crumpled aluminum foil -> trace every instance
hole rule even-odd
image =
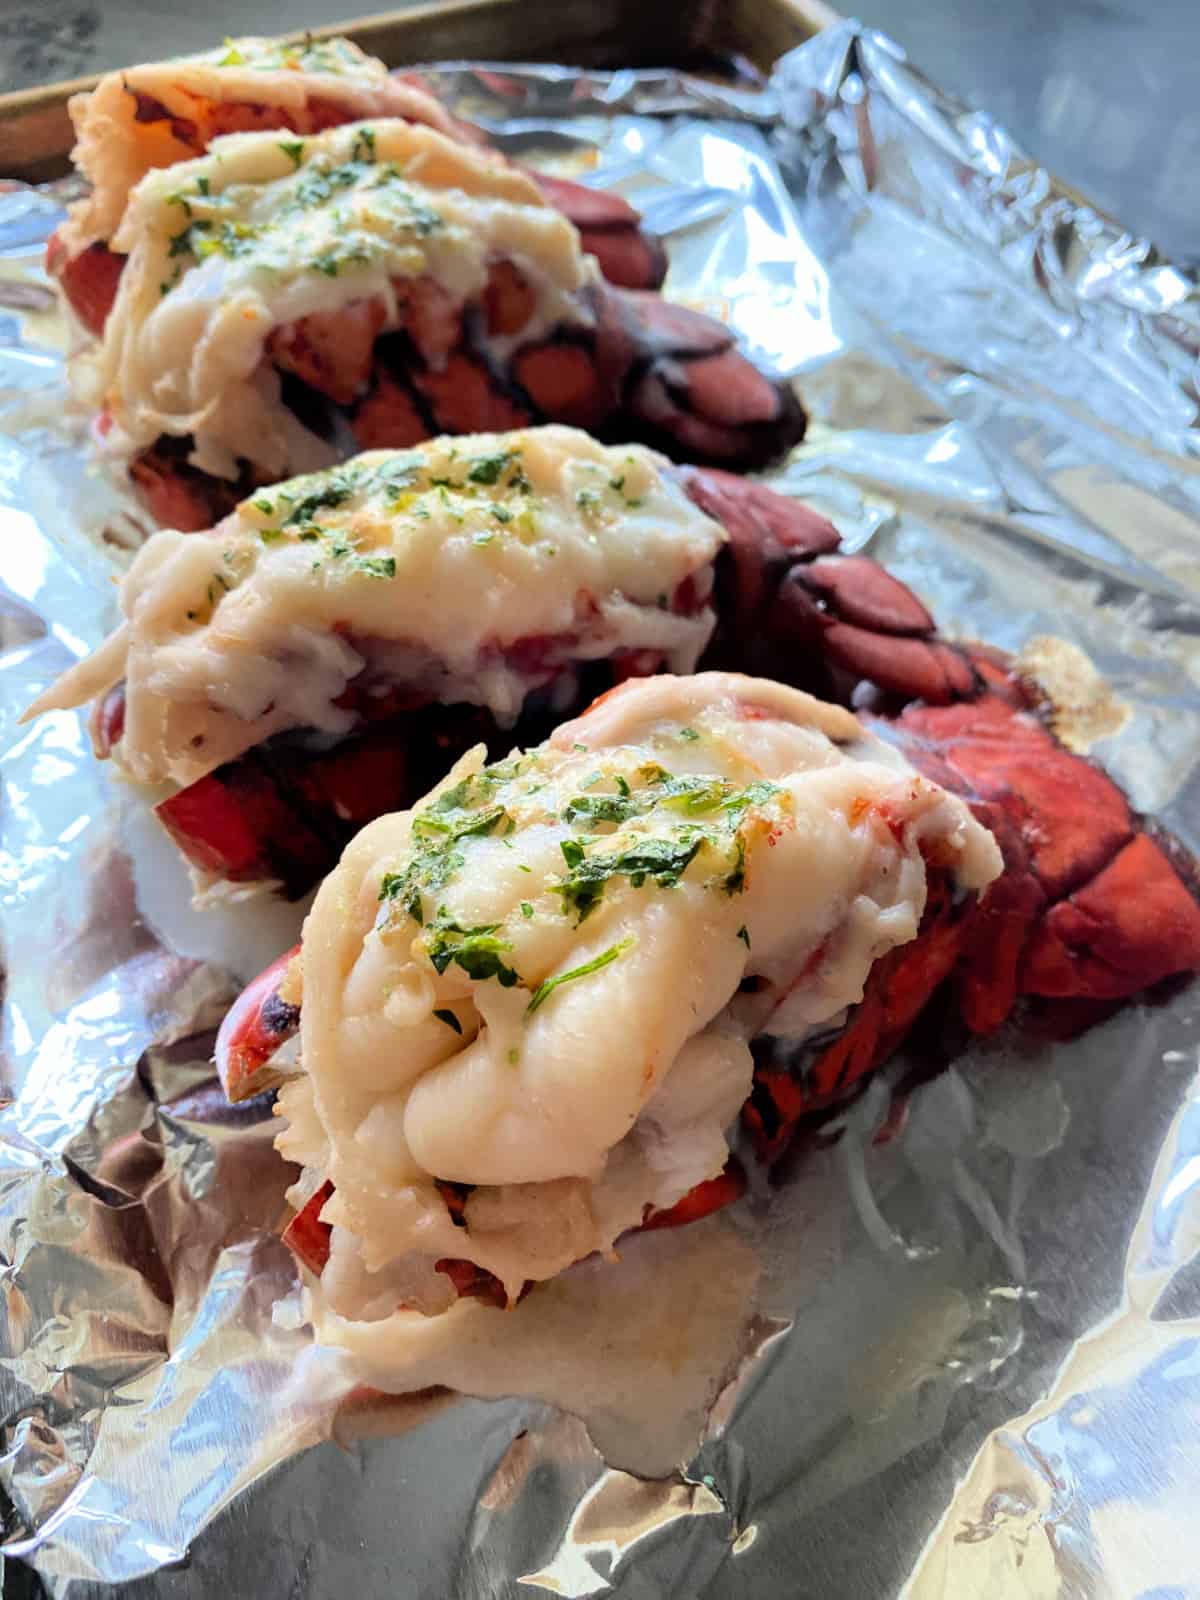
[[[3,781],[0,923],[6,979],[0,1130],[0,1487],[4,1558],[33,1566],[48,1595],[79,1597],[125,1582],[133,1595],[439,1596],[606,1595],[1105,1596],[1200,1594],[1200,1095],[1197,990],[1123,1015],[1067,1046],[990,1041],[917,1093],[902,1138],[875,1144],[889,1104],[886,1074],[845,1114],[842,1138],[807,1150],[775,1191],[744,1202],[717,1244],[763,1276],[695,1455],[667,1478],[623,1469],[619,1430],[592,1427],[617,1465],[605,1464],[580,1420],[541,1401],[420,1396],[379,1405],[321,1366],[287,1308],[295,1274],[275,1235],[285,1182],[262,1106],[226,1107],[208,1066],[213,1029],[237,984],[295,934],[294,907],[206,918],[186,911],[183,872],[136,802],[95,767],[78,717],[17,726],[20,708],[111,622],[111,580],[140,536],[130,506],[86,465],[84,423],[63,411],[62,331],[37,263],[59,196],[9,185],[0,196],[0,741]],[[814,419],[808,440],[773,481],[816,502],[927,598],[946,627],[1014,649],[1049,634],[1086,650],[1124,707],[1124,724],[1094,748],[1135,799],[1200,850],[1200,473],[1196,406],[1200,305],[1196,281],[1075,201],[988,120],[939,94],[884,39],[846,23],[782,60],[766,91],[724,90],[673,74],[452,66],[432,72],[443,94],[511,149],[624,191],[670,239],[670,295],[727,316],[760,362],[798,377]],[[630,1270],[669,1273],[671,1253],[711,1247],[702,1226],[633,1246]]]

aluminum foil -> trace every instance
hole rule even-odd
[[[4,1558],[52,1595],[79,1597],[125,1583],[133,1595],[591,1596],[1062,1596],[1200,1596],[1200,1097],[1197,990],[1134,1009],[1067,1046],[991,1040],[916,1094],[902,1137],[879,1143],[894,1080],[884,1073],[844,1116],[840,1136],[814,1143],[724,1220],[635,1242],[612,1281],[613,1312],[582,1321],[576,1371],[549,1401],[424,1395],[380,1403],[323,1361],[290,1311],[294,1271],[275,1235],[285,1184],[264,1106],[225,1107],[208,1064],[213,1028],[236,985],[295,934],[294,907],[204,917],[187,911],[183,873],[137,801],[95,767],[78,717],[17,726],[20,708],[112,621],[111,579],[141,535],[133,509],[87,467],[85,424],[64,409],[63,330],[36,262],[60,211],[55,191],[0,192],[0,706],[3,793],[0,918],[6,986],[0,1152],[0,1486]],[[846,23],[782,60],[766,90],[724,90],[675,75],[453,65],[433,72],[451,104],[486,123],[504,146],[630,195],[671,244],[669,294],[728,317],[760,363],[797,376],[814,418],[809,438],[773,481],[812,499],[923,594],[946,627],[1017,650],[1039,635],[1071,641],[1096,663],[1123,709],[1094,751],[1149,810],[1200,850],[1200,472],[1196,390],[1200,300],[1194,279],[1071,198],[988,119],[940,95],[883,39]],[[643,1298],[691,1328],[679,1284],[711,1281],[711,1369],[680,1383],[693,1441],[674,1470],[631,1445],[622,1418],[583,1403],[603,1347],[634,1387],[680,1376],[636,1335]]]

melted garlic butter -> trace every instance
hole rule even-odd
[[[927,892],[923,851],[952,868],[962,889],[980,889],[1000,871],[999,850],[959,800],[912,773],[845,712],[774,684],[721,673],[629,682],[538,748],[486,768],[475,751],[420,808],[372,823],[351,845],[321,889],[305,926],[302,953],[301,1074],[281,1089],[279,1150],[306,1169],[293,1197],[299,1204],[328,1178],[337,1190],[321,1213],[333,1227],[330,1259],[315,1290],[322,1337],[353,1344],[339,1323],[408,1326],[412,1316],[446,1310],[454,1293],[433,1264],[441,1257],[466,1258],[494,1273],[514,1296],[523,1281],[548,1279],[619,1235],[723,1168],[728,1127],[751,1087],[750,1039],[763,1032],[800,1039],[857,1003],[874,961],[915,936]],[[434,1179],[477,1186],[466,1200],[464,1228],[453,1223]],[[760,979],[753,992],[738,993],[746,975]],[[384,1331],[370,1334],[371,1350],[385,1348]]]
[[[313,104],[344,109],[345,118],[402,117],[453,133],[452,120],[433,97],[392,77],[385,66],[345,38],[288,42],[272,38],[248,37],[228,41],[214,49],[158,63],[146,63],[104,75],[92,91],[73,96],[68,104],[77,140],[71,159],[91,185],[91,193],[72,207],[62,237],[71,253],[115,234],[131,191],[148,171],[193,159],[198,150],[182,136],[203,138],[211,120],[219,126],[219,106],[233,104],[279,109],[300,125]],[[139,95],[155,101],[183,125],[174,131],[161,119],[139,121]]]
[[[589,316],[577,293],[594,275],[594,264],[581,254],[574,226],[545,203],[533,182],[495,156],[454,143],[432,129],[394,120],[349,124],[312,137],[282,140],[274,133],[235,134],[214,141],[208,156],[147,175],[132,194],[113,247],[130,255],[100,347],[78,357],[73,376],[84,401],[114,419],[105,447],[120,455],[148,446],[162,434],[194,437],[193,464],[219,475],[234,477],[243,458],[271,476],[329,462],[332,451],[282,405],[278,375],[263,358],[271,331],[317,313],[336,313],[352,303],[377,301],[383,308],[382,332],[403,320],[395,281],[429,276],[458,304],[483,290],[492,257],[512,259],[537,293],[537,309],[521,338]]]
[[[253,497],[209,534],[156,533],[143,547],[121,586],[123,625],[94,655],[74,668],[31,708],[33,712],[82,704],[124,679],[127,718],[116,758],[139,781],[188,783],[289,727],[346,733],[354,716],[334,702],[366,666],[374,684],[422,687],[446,704],[464,700],[489,707],[501,722],[514,719],[526,694],[571,661],[610,655],[615,649],[663,649],[677,672],[692,669],[712,630],[710,608],[682,617],[667,607],[686,578],[704,599],[724,531],[690,501],[657,456],[642,447],[605,448],[577,430],[553,426],[516,433],[433,440],[413,450],[367,453],[332,471],[292,480]],[[538,641],[538,660],[505,652],[530,639]]]

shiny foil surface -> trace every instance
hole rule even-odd
[[[63,194],[8,185],[0,193],[0,935],[6,980],[0,1123],[0,1544],[15,1593],[269,1597],[764,1596],[1061,1597],[1200,1596],[1200,986],[1123,1014],[1068,1045],[994,1038],[917,1091],[901,1137],[880,1141],[896,1074],[882,1073],[841,1117],[841,1136],[812,1141],[726,1218],[633,1241],[617,1269],[583,1264],[565,1295],[597,1291],[553,1388],[496,1400],[436,1392],[380,1401],[314,1348],[296,1312],[294,1266],[277,1237],[287,1182],[266,1104],[227,1108],[209,1064],[213,1030],[241,981],[294,939],[302,908],[262,904],[206,915],[188,909],[186,876],[138,797],[94,763],[79,716],[17,724],[27,701],[112,624],[114,577],[141,536],[136,511],[87,461],[87,422],[66,405],[63,325],[38,262]],[[844,23],[782,60],[766,90],[726,90],[672,75],[450,65],[431,74],[454,108],[484,123],[504,148],[627,194],[670,244],[669,295],[729,319],[759,362],[796,377],[813,418],[808,439],[771,480],[818,505],[918,591],[949,631],[1017,650],[1050,637],[1082,649],[1108,684],[1092,750],[1145,809],[1200,851],[1200,294],[1194,280],[1063,191],[994,124],[937,93],[886,40]],[[645,1386],[670,1393],[689,1443],[677,1467],[632,1440],[628,1418]],[[631,1407],[589,1399],[601,1350]]]

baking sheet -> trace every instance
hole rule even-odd
[[[806,1149],[773,1193],[759,1188],[721,1227],[718,1255],[762,1274],[738,1325],[715,1329],[726,1370],[697,1449],[666,1478],[628,1471],[618,1429],[576,1417],[537,1398],[370,1401],[313,1352],[287,1309],[295,1275],[275,1232],[285,1185],[262,1106],[225,1108],[208,1067],[211,1033],[238,981],[289,941],[294,909],[228,919],[184,911],[182,871],[133,798],[95,766],[76,716],[16,727],[20,708],[112,620],[111,580],[140,536],[132,509],[85,465],[86,422],[63,411],[62,333],[36,262],[59,196],[14,187],[0,195],[0,772],[0,925],[7,982],[0,1137],[2,1552],[71,1600],[122,1581],[134,1595],[439,1596],[609,1595],[1100,1596],[1200,1594],[1200,1274],[1200,1092],[1196,992],[1128,1012],[1069,1046],[992,1040],[917,1093],[902,1139],[876,1145],[892,1092],[885,1073],[845,1115],[842,1138]],[[882,38],[844,24],[784,59],[765,92],[725,91],[673,75],[450,66],[433,73],[442,93],[512,150],[626,193],[670,239],[669,294],[729,318],[762,364],[797,376],[815,419],[807,442],[772,480],[817,502],[923,595],[949,629],[1016,649],[1038,634],[1068,638],[1092,656],[1130,714],[1095,750],[1133,795],[1200,850],[1200,484],[1197,473],[1197,288],[1190,277],[1071,200],[988,120],[942,97]],[[635,1242],[619,1270],[630,1305],[714,1244],[704,1227]],[[597,1352],[581,1350],[580,1395]]]

